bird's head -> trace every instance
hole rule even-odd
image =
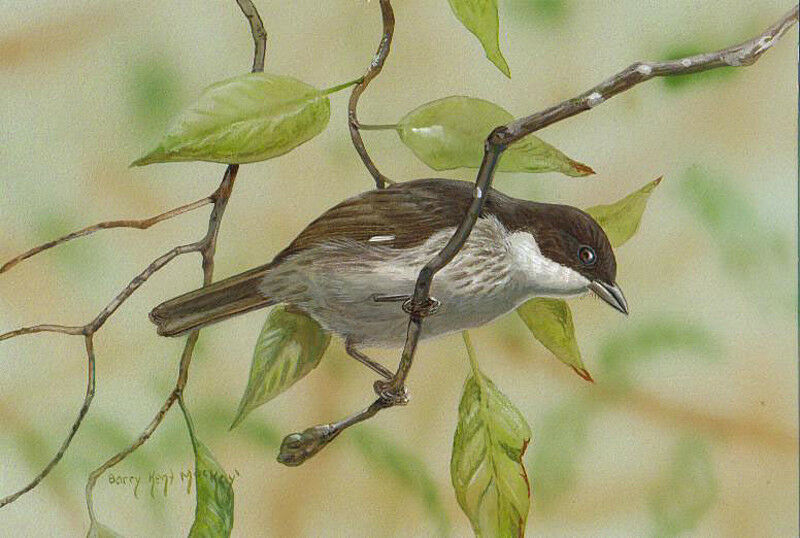
[[[606,233],[590,215],[572,206],[552,204],[535,204],[529,214],[528,229],[535,239],[535,249],[529,256],[531,269],[535,276],[535,282],[542,287],[543,295],[557,296],[575,296],[591,291],[617,310],[628,315],[628,305],[622,292],[616,283],[616,262],[614,253]]]

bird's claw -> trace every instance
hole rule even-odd
[[[398,405],[408,405],[410,398],[408,392],[405,386],[397,387],[390,381],[376,380],[373,386],[375,392],[380,398],[393,406]]]
[[[330,423],[311,427],[299,433],[293,433],[285,437],[282,442],[277,460],[281,463],[288,466],[298,466],[317,453],[336,437],[337,432]]]

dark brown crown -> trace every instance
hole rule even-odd
[[[277,263],[289,256],[316,244],[345,239],[364,242],[375,236],[391,236],[393,240],[380,242],[382,246],[401,249],[411,248],[422,244],[435,233],[458,226],[473,199],[473,183],[443,179],[421,179],[397,184],[385,189],[369,191],[344,201],[327,211],[307,227],[272,263]],[[612,248],[603,230],[588,214],[572,206],[531,202],[510,197],[490,188],[486,198],[482,216],[493,215],[511,232],[526,231],[534,236],[543,254],[554,261],[575,270],[590,280],[598,279],[611,284],[616,276],[616,263]],[[583,245],[594,250],[596,260],[591,266],[581,262],[580,250]]]

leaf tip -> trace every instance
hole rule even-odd
[[[654,187],[659,185],[663,179],[664,178],[663,174],[662,176],[660,176],[654,180],[653,179],[652,184]]]
[[[583,379],[591,383],[595,383],[595,382],[590,373],[583,367],[579,368],[575,366],[571,366],[575,373]]]
[[[507,62],[501,52],[498,50],[497,54],[490,56],[486,55],[494,65],[509,79],[511,79],[510,69]]]
[[[595,175],[597,173],[591,167],[583,163],[577,161],[571,160],[570,165],[576,173],[577,177],[582,177],[591,175]]]
[[[130,163],[129,168],[145,166],[151,164],[158,162],[163,162],[165,154],[161,148],[158,148],[154,150],[137,159]]]

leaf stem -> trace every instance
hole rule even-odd
[[[399,126],[396,124],[367,124],[359,123],[358,128],[361,130],[372,130],[376,131],[383,130],[398,130]]]
[[[478,364],[477,357],[476,353],[471,340],[470,334],[466,331],[462,331],[462,335],[469,359],[471,368],[474,376],[481,384],[481,372]]]
[[[197,440],[196,440],[194,424],[192,419],[187,408],[182,395],[178,395],[178,402],[186,423],[191,442],[194,450],[197,455]]]
[[[321,90],[320,94],[324,96],[324,95],[328,95],[339,91],[355,85],[360,83],[363,81],[363,77],[344,83],[322,90]]]

